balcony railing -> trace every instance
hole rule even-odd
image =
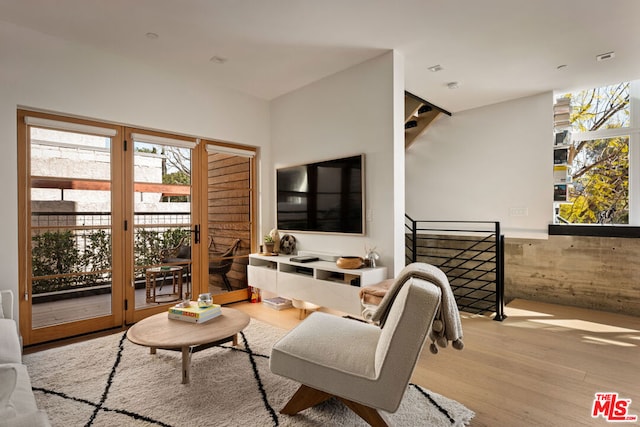
[[[32,295],[36,295],[68,294],[73,291],[106,289],[110,290],[112,269],[111,216],[109,212],[62,212],[33,212],[32,217]],[[135,280],[144,286],[144,268],[160,264],[160,249],[175,247],[183,237],[189,234],[190,224],[190,214],[182,212],[137,212],[134,216],[134,238]]]

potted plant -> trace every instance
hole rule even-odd
[[[274,242],[273,238],[269,235],[265,235],[263,239],[263,241],[265,248],[265,252],[270,254],[273,253],[274,249]]]

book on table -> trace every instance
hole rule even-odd
[[[191,302],[189,307],[174,306],[169,308],[168,313],[168,318],[173,319],[187,321],[193,323],[202,323],[218,316],[222,314],[221,306],[216,304],[206,307],[199,307],[196,302]]]

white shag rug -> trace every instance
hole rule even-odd
[[[148,348],[136,345],[127,340],[124,332],[27,355],[23,359],[28,368],[39,408],[45,409],[53,426],[218,426],[367,426],[360,418],[334,399],[293,416],[283,415],[278,412],[298,388],[299,384],[271,373],[269,369],[269,356],[272,344],[287,332],[253,319],[250,324],[240,335],[238,348],[232,348],[230,343],[191,354],[191,383],[181,385],[181,352],[158,350],[156,355],[151,355]],[[475,413],[457,402],[415,385],[410,384],[398,412],[387,415],[394,426],[459,426],[468,424]]]

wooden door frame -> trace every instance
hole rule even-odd
[[[31,181],[31,142],[27,131],[28,126],[25,122],[26,116],[104,128],[116,129],[116,135],[111,138],[110,167],[112,191],[111,196],[112,238],[116,238],[116,242],[112,241],[112,248],[117,244],[118,227],[122,227],[121,215],[123,211],[120,198],[114,184],[122,175],[120,171],[122,163],[117,155],[116,145],[122,138],[122,127],[106,123],[23,109],[17,109],[18,195],[18,280],[19,323],[24,345],[28,345],[121,326],[124,314],[120,303],[123,299],[123,286],[122,279],[115,276],[116,267],[121,269],[120,259],[112,249],[112,255],[111,315],[79,320],[68,323],[34,330],[32,322],[31,266],[31,214]]]
[[[207,144],[236,150],[253,151],[250,163],[250,252],[256,252],[257,184],[257,149],[213,140],[202,140],[182,135],[139,128],[27,109],[17,109],[18,197],[18,281],[19,323],[25,346],[100,330],[122,327],[155,313],[166,310],[166,305],[135,311],[135,293],[133,289],[134,257],[133,219],[134,215],[133,197],[134,193],[134,152],[130,134],[137,131],[144,134],[196,142],[197,146],[192,151],[192,171],[191,224],[201,224],[201,242],[208,242],[207,206],[208,190],[207,180],[208,166]],[[30,142],[25,121],[26,116],[34,117],[116,130],[116,135],[111,138],[111,194],[112,268],[111,315],[76,321],[60,325],[51,334],[51,326],[34,331],[32,327],[31,286],[31,238],[31,197]],[[200,244],[197,250],[192,250],[192,296],[208,291],[208,248],[206,244]],[[247,291],[242,289],[219,296],[216,302],[222,304],[248,299]],[[126,220],[130,224],[125,231]],[[128,139],[131,143],[126,147]],[[56,332],[61,330],[62,336]]]
[[[126,218],[131,225],[125,232],[126,237],[125,256],[125,262],[124,266],[126,281],[129,285],[125,294],[125,299],[132,302],[126,304],[125,317],[126,324],[132,324],[144,318],[167,310],[167,304],[159,304],[155,306],[141,308],[136,310],[135,304],[134,273],[134,241],[135,233],[134,218],[135,214],[134,199],[135,192],[134,187],[134,164],[135,152],[132,134],[137,133],[157,137],[183,141],[187,143],[195,143],[196,145],[191,151],[191,210],[190,214],[191,220],[190,228],[197,224],[201,226],[201,195],[202,191],[201,176],[202,149],[199,139],[175,134],[132,127],[126,127],[124,136],[129,145],[125,153],[126,173],[126,184],[124,207]],[[192,243],[191,258],[191,292],[194,293],[193,286],[202,274],[202,259],[203,247],[206,255],[206,235],[201,232],[200,242],[195,251]]]
[[[217,140],[207,140],[203,139],[202,144],[203,150],[202,163],[200,167],[202,172],[207,174],[209,165],[208,153],[206,150],[206,145],[213,145],[220,149],[222,153],[234,154],[245,157],[249,157],[249,164],[250,172],[249,179],[250,183],[249,188],[249,216],[250,214],[249,231],[250,240],[249,252],[252,253],[257,251],[256,237],[257,233],[257,191],[256,186],[258,173],[257,172],[257,162],[258,148],[244,146]],[[227,304],[249,299],[248,285],[247,288],[214,295],[214,303],[219,304]],[[208,216],[209,218],[208,205],[208,183],[202,189],[201,197],[200,215],[206,225],[207,236],[209,232]],[[208,289],[208,275],[203,275],[202,279],[199,285],[202,290]],[[203,259],[208,259],[208,251],[205,251]],[[201,182],[207,182],[206,179]]]

